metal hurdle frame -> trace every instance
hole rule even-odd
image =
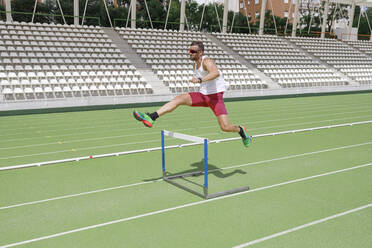
[[[249,186],[242,187],[210,194],[209,195],[208,188],[208,144],[210,143],[207,138],[203,138],[175,132],[165,130],[161,130],[161,139],[162,161],[162,170],[163,180],[169,183],[194,194],[204,198],[209,199],[225,195],[239,192],[249,190]],[[167,173],[165,163],[165,136],[167,136],[179,139],[190,141],[195,143],[190,144],[180,145],[178,147],[203,144],[204,146],[204,171],[199,171],[188,173],[169,175]],[[172,179],[189,177],[192,176],[202,175],[203,173],[204,175],[203,194],[187,187],[172,180]]]

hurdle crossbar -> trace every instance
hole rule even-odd
[[[197,143],[203,143],[205,139],[206,138],[203,138],[195,136],[179,133],[165,130],[164,130],[163,131],[165,136],[167,136],[171,137],[185,140]]]
[[[172,184],[180,188],[206,199],[214,198],[220,196],[239,192],[244,191],[250,188],[247,186],[230,190],[218,192],[217,193],[209,194],[208,189],[208,144],[210,143],[207,138],[203,138],[169,131],[165,130],[161,130],[161,135],[162,160],[162,166],[163,180]],[[165,136],[173,137],[174,138],[181,139],[194,142],[196,142],[192,144],[204,144],[204,171],[200,171],[170,175],[168,173],[166,170],[165,161]],[[192,176],[198,176],[204,174],[203,194],[197,191],[189,188],[181,184],[172,180],[178,178],[184,178]]]

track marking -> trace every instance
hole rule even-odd
[[[346,211],[324,218],[311,222],[280,232],[264,237],[236,246],[232,247],[235,248],[241,248],[246,247],[272,239],[284,235],[303,229],[317,224],[323,223],[330,220],[350,214],[359,211],[363,210],[367,208],[372,207],[372,203],[371,203]]]
[[[306,131],[310,131],[340,127],[352,126],[366,124],[371,124],[372,120],[367,121],[355,122],[349,123],[345,123],[326,126],[317,127],[277,132],[264,134],[253,135],[254,138],[266,136],[287,134]],[[0,167],[0,171],[5,170],[25,168],[37,166],[54,164],[59,163],[84,160],[90,158],[86,156],[81,157],[77,157],[57,160],[41,162],[37,162],[25,164]],[[117,156],[122,155],[142,152],[149,151],[155,151],[160,150],[160,147],[152,147],[138,150],[134,150],[121,152],[117,152],[106,154],[102,154],[94,155],[95,158],[102,157]],[[72,152],[69,150],[61,150],[63,151],[44,152],[46,153],[30,154],[13,156],[2,158],[0,160],[4,160],[16,158],[37,156],[41,155],[52,154],[67,152]],[[128,145],[129,144],[137,144],[142,142],[134,142],[132,143],[127,143],[107,145],[101,146],[90,147],[86,147],[75,149],[79,151],[88,150],[94,148],[94,149],[111,147]],[[224,141],[231,141],[240,139],[239,137],[237,138],[229,138],[221,140],[209,141],[217,143]],[[181,144],[183,146],[197,145],[193,143],[188,144]],[[152,142],[156,142],[156,140],[150,140],[146,143]],[[174,146],[172,147],[166,147],[166,149],[178,147]],[[283,126],[288,126],[287,124]],[[212,135],[213,134],[207,134]]]
[[[344,110],[347,109],[354,109],[350,106],[356,105],[357,109],[364,109],[364,105],[368,107],[370,103],[363,104],[357,103],[353,103],[349,104],[347,103],[343,104],[339,104],[328,106],[327,110],[324,109],[324,104],[314,104],[312,108],[306,108],[309,107],[308,103],[304,104],[297,105],[292,109],[291,106],[286,106],[286,110],[291,109],[297,110],[299,106],[303,106],[301,110],[308,112],[317,112],[321,111],[325,112],[328,111],[328,112],[333,110],[331,107]],[[52,122],[47,123],[49,124],[44,125],[40,125],[40,123],[30,123],[26,125],[18,126],[18,128],[6,129],[4,131],[10,131],[30,129],[54,126],[52,127],[61,126],[65,126],[64,124],[58,125]],[[273,110],[272,108],[263,108],[256,111],[251,111],[250,114],[255,114],[255,116],[261,116],[263,111],[265,111],[265,115],[272,113],[277,113],[277,110]],[[108,122],[107,119],[103,122],[97,122],[95,119],[95,124],[99,124],[99,126],[110,124],[114,124],[119,122],[123,123],[120,118],[110,118]],[[186,120],[193,116],[189,115],[180,119]],[[58,124],[60,124],[63,117],[56,119]],[[285,113],[295,114],[298,112],[296,111],[287,112]],[[81,122],[75,122],[71,125],[77,124],[81,124]],[[231,113],[237,113],[240,111],[231,111]],[[92,120],[89,120],[88,123],[92,123]],[[49,131],[55,130],[54,128]]]
[[[163,180],[161,179],[156,179],[158,180],[153,180],[145,182],[136,183],[125,185],[96,190],[73,194],[61,196],[56,197],[47,199],[40,200],[28,202],[12,205],[1,207],[0,206],[0,210],[8,209],[13,208],[30,205],[53,201],[70,198],[81,196],[108,191],[116,190],[126,188],[142,185],[156,182],[161,181]]]
[[[344,112],[340,113],[324,114],[318,115],[300,116],[288,118],[281,118],[277,119],[265,120],[249,122],[248,124],[254,124],[265,123],[281,121],[285,121],[299,119],[303,119],[317,117],[336,115],[339,115],[349,113],[351,113],[372,112],[372,110],[367,110],[369,111],[364,111]],[[71,143],[88,141],[101,140],[119,138],[129,137],[134,136],[138,136],[138,134],[125,134],[127,135],[110,136],[98,137],[94,138],[82,139],[71,140],[67,141],[63,141],[63,143]],[[0,147],[0,150],[6,150],[23,148],[41,146],[45,146],[50,145],[57,144],[57,142],[52,142],[48,143],[43,143],[35,144],[20,146],[13,146]],[[25,138],[21,138],[19,139],[15,139],[1,140],[4,142],[15,141],[24,139]],[[153,134],[158,134],[158,132],[151,132],[152,135]],[[209,119],[207,122],[211,122]],[[93,132],[87,132],[90,134]],[[146,133],[146,135],[150,134],[150,133]],[[133,129],[137,129],[135,128],[130,128]],[[254,130],[256,129],[251,129]],[[61,136],[56,136],[59,137]]]
[[[153,139],[155,140],[140,141],[134,142],[130,142],[118,144],[106,145],[102,146],[84,147],[76,149],[74,150],[78,151],[81,151],[95,149],[104,148],[121,146],[137,144],[148,143],[155,142],[159,142],[159,139]],[[42,155],[54,154],[67,152],[71,152],[71,149],[66,149],[68,150],[61,150],[57,151],[40,153],[34,154],[21,155],[6,157],[0,158],[0,160],[12,159],[17,158],[30,157]]]
[[[7,244],[0,247],[1,248],[7,248],[31,243],[44,240],[50,239],[75,233],[98,228],[114,224],[126,222],[137,219],[169,212],[181,209],[199,205],[214,201],[216,201],[241,195],[256,192],[274,188],[282,186],[305,181],[325,176],[332,175],[361,168],[367,167],[372,165],[372,163],[369,163],[360,165],[330,172],[292,180],[276,184],[266,186],[246,191],[236,193],[215,198],[194,202],[169,208],[129,217],[115,220],[94,225],[87,226],[63,232],[53,234],[19,242],[15,243]]]
[[[132,184],[113,187],[91,191],[67,195],[55,197],[47,199],[40,200],[22,203],[6,206],[0,207],[0,210],[7,209],[24,206],[37,204],[47,202],[64,199],[81,196],[108,191],[137,186],[154,182],[163,181],[163,179],[159,179],[150,181],[137,183]],[[332,148],[328,149],[305,153],[292,155],[271,159],[254,162],[238,165],[231,166],[212,170],[209,170],[209,172],[220,170],[224,170],[237,168],[247,166],[267,163],[277,161],[305,156],[317,154],[345,149],[357,147],[367,145],[372,145],[372,140],[371,142],[356,144],[345,146]]]
[[[268,128],[274,128],[290,126],[294,126],[298,125],[309,124],[325,122],[339,120],[350,119],[348,118],[338,118],[340,119],[335,119],[319,121],[311,122],[307,122],[292,124],[280,125],[267,127],[257,128],[253,128],[249,130],[260,130]],[[43,153],[31,154],[14,156],[4,157],[0,158],[0,160],[4,160],[17,158],[28,157],[43,155],[60,153],[69,152],[71,151],[69,150],[62,150],[58,151],[48,152]],[[130,143],[126,143],[107,145],[103,146],[85,147],[77,149],[78,151],[93,149],[102,148],[113,147],[117,146],[133,144],[144,143],[145,142],[134,142]],[[185,128],[187,129],[182,129],[176,130],[174,131],[179,131],[192,130],[196,128]],[[198,129],[202,129],[214,127],[217,125],[212,125],[214,126],[200,127]],[[149,140],[154,142],[157,140]],[[365,116],[358,116],[361,117],[367,117]],[[204,134],[198,134],[201,135],[206,135]]]
[[[263,120],[251,122],[246,123],[248,124],[261,123],[286,120],[299,119],[317,117],[335,115],[341,115],[347,113],[356,113],[371,112],[368,107],[367,110],[353,111],[349,112],[329,113],[317,115],[302,116],[298,117],[298,116],[294,117],[281,119],[267,120]],[[57,129],[45,130],[47,131],[42,133],[59,131],[63,131],[91,129],[103,127],[107,127],[107,122],[106,125],[98,125],[86,127],[73,128]],[[26,132],[21,132],[10,134],[0,135],[1,136],[13,136],[28,133],[32,130],[30,130]],[[13,139],[2,139],[2,141],[14,141],[24,139],[26,138],[15,138]],[[200,121],[200,123],[208,123],[215,122],[209,119],[204,121]],[[129,127],[131,128],[126,127],[125,130],[135,130],[139,128],[137,127]],[[115,123],[114,122],[115,126],[120,126],[120,128],[115,128],[115,130],[119,130],[123,128],[121,124],[117,124]],[[91,134],[96,132],[84,132],[87,134]],[[73,133],[69,136],[79,134],[81,133]],[[307,112],[316,112],[311,110]],[[317,113],[320,111],[316,111]],[[293,112],[294,114],[297,112]],[[364,109],[366,108],[361,108]],[[349,117],[352,118],[354,117]]]

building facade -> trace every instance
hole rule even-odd
[[[269,10],[275,14],[273,15],[283,18],[289,18],[290,23],[293,21],[295,6],[295,0],[267,0],[266,6],[266,10]],[[239,0],[239,11],[244,15],[248,14],[249,17],[251,17],[251,22],[255,22],[258,21],[258,17],[261,12],[261,8],[263,0]],[[314,8],[319,8],[321,4],[321,0],[298,0],[299,4],[300,4],[299,8],[300,14],[303,9]]]
[[[295,3],[294,5],[295,0],[267,0],[266,6],[266,10],[270,10],[270,11],[274,12],[274,15],[282,18],[286,18],[289,17],[291,22],[291,19],[293,19],[293,14],[295,7]],[[251,22],[255,22],[258,21],[258,16],[259,16],[261,12],[261,8],[263,0],[239,0],[239,11],[244,15],[248,14],[248,18],[249,16],[251,18]],[[289,2],[292,1],[292,4]]]

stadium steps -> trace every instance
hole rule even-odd
[[[140,72],[143,77],[151,86],[154,94],[158,94],[161,95],[170,93],[169,89],[165,86],[161,80],[155,75],[151,69],[131,47],[126,40],[122,39],[116,31],[111,28],[102,28],[107,35],[109,37],[122,53],[126,56],[133,66],[135,66],[138,72]]]
[[[264,73],[260,71],[254,66],[250,63],[244,58],[242,57],[233,50],[224,44],[216,37],[210,34],[206,33],[204,34],[210,39],[217,45],[220,47],[230,55],[238,61],[243,65],[244,65],[254,73],[254,74],[259,76],[261,80],[267,83],[268,88],[272,88],[272,89],[276,88],[280,88],[278,84],[269,77],[267,77]]]
[[[334,74],[338,76],[344,80],[350,83],[350,85],[354,86],[358,86],[360,84],[350,78],[346,75],[337,70],[332,66],[321,60],[312,54],[308,52],[300,46],[297,45],[293,42],[292,42],[288,39],[281,37],[277,36],[281,39],[287,43],[303,52],[314,60],[319,62],[320,64],[325,66],[326,68],[331,70]]]
[[[138,70],[146,80],[148,82],[149,82],[152,87],[153,91],[154,94],[161,95],[166,95],[171,93],[168,87],[164,86],[164,84],[154,73],[151,69],[138,69]]]

